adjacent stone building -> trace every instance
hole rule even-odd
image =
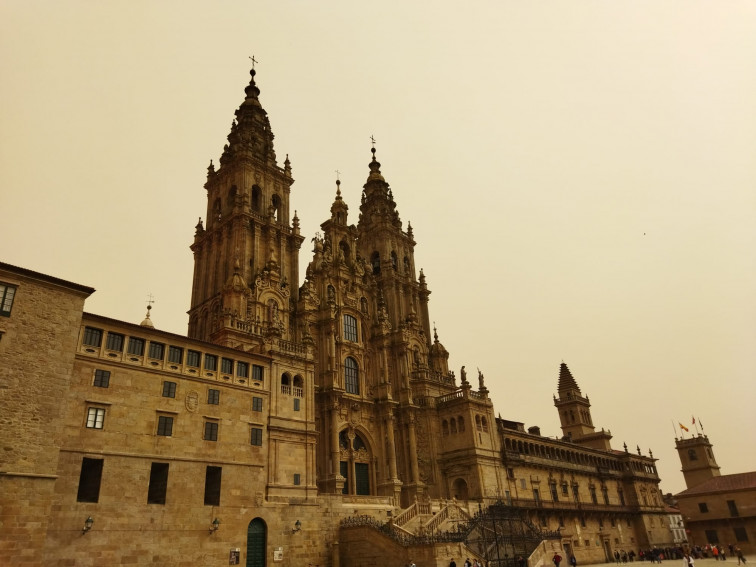
[[[205,221],[198,221],[191,247],[195,262],[187,337],[160,331],[148,316],[138,325],[83,312],[83,301],[92,289],[0,264],[0,285],[7,310],[0,312],[1,416],[20,435],[3,434],[0,561],[32,565],[251,565],[400,565],[422,556],[424,564],[448,564],[449,554],[465,552],[498,565],[510,565],[521,553],[536,567],[554,550],[576,555],[579,563],[601,562],[618,550],[637,550],[672,544],[653,455],[612,449],[610,432],[593,426],[589,401],[564,363],[559,369],[555,405],[562,425],[559,437],[542,436],[539,428],[497,417],[482,372],[468,380],[464,366],[456,376],[429,316],[430,287],[415,260],[415,238],[410,224],[405,227],[373,147],[356,224],[351,222],[338,180],[330,212],[313,241],[312,258],[300,282],[299,251],[304,240],[291,206],[293,180],[288,155],[280,167],[273,146],[273,134],[253,72],[217,168],[211,163],[205,185],[208,199]],[[523,535],[493,549],[490,539],[506,526]]]

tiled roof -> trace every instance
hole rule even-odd
[[[750,489],[756,489],[756,471],[750,472],[719,476],[681,492],[676,496],[684,496],[708,493],[721,492],[726,492]]]

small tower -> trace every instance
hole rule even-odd
[[[558,384],[558,398],[554,397],[554,405],[558,408],[562,433],[573,442],[603,450],[611,450],[610,444],[611,434],[603,430],[596,433],[590,413],[590,402],[587,396],[583,397],[581,391],[566,364],[561,362]]]
[[[686,488],[691,488],[700,484],[714,477],[720,476],[720,468],[717,463],[713,454],[712,445],[709,441],[707,436],[702,434],[698,434],[689,439],[681,438],[676,438],[675,443],[679,456],[682,467],[681,471],[685,478]]]

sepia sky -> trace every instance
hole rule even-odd
[[[674,444],[673,424],[700,419],[724,474],[756,470],[756,14],[754,1],[604,1],[341,2],[54,1],[4,0],[0,4],[0,260],[97,288],[85,310],[138,324],[144,316],[148,293],[157,299],[151,315],[157,328],[185,335],[190,296],[194,226],[207,207],[204,186],[209,160],[217,162],[249,78],[250,57],[254,53],[261,101],[271,120],[279,164],[289,155],[295,180],[290,199],[306,239],[299,257],[303,268],[311,258],[311,238],[330,214],[338,169],[352,224],[357,222],[361,188],[367,179],[371,134],[404,225],[410,220],[416,241],[415,260],[431,288],[430,311],[453,368],[482,369],[497,412],[504,418],[540,426],[544,435],[561,435],[554,400],[560,362],[565,361],[591,403],[594,425],[612,430],[614,449],[653,451],[666,493],[685,489]]]

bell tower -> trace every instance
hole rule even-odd
[[[611,450],[610,444],[611,434],[603,429],[599,432],[595,431],[590,411],[590,402],[588,396],[583,397],[579,387],[566,364],[562,362],[560,366],[560,372],[558,382],[558,391],[559,397],[554,397],[554,404],[558,409],[561,426],[564,436],[576,443],[603,450]]]
[[[681,471],[685,478],[686,488],[691,488],[704,482],[714,477],[720,476],[720,468],[716,461],[712,449],[712,445],[709,441],[707,435],[697,434],[690,439],[682,438],[675,438],[675,444],[682,467]]]
[[[290,217],[291,165],[287,157],[282,168],[278,166],[273,145],[274,138],[268,117],[259,100],[260,91],[255,82],[256,71],[252,68],[250,82],[245,91],[245,98],[237,110],[217,170],[211,161],[204,187],[207,192],[206,223],[199,219],[191,248],[194,254],[194,272],[188,336],[248,350],[258,345],[267,337],[274,336],[288,340],[297,340],[292,307],[296,300],[298,276],[298,253],[303,240],[299,232],[298,217]]]

